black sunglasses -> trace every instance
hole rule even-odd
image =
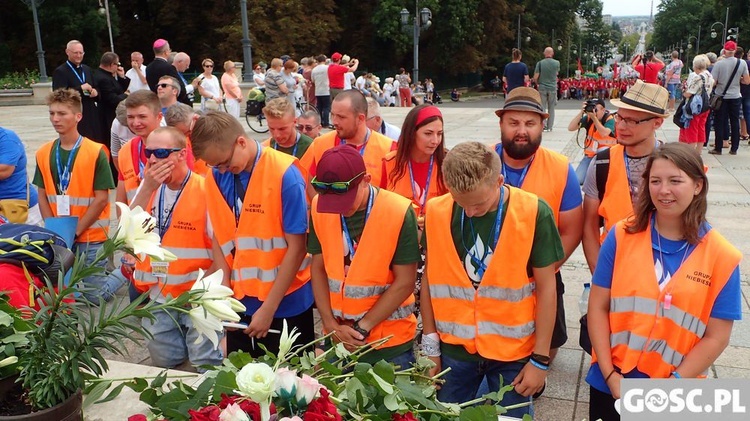
[[[161,148],[153,149],[145,148],[145,154],[146,158],[150,158],[153,154],[159,159],[163,159],[167,158],[171,154],[183,150],[183,148]]]
[[[354,181],[365,174],[365,172],[361,172],[348,181],[324,182],[317,180],[317,177],[315,177],[311,180],[311,184],[316,191],[323,194],[331,192],[335,194],[342,194],[348,192],[351,188]]]
[[[204,67],[208,67],[212,68],[215,66],[212,64],[206,64],[202,66]]]
[[[313,130],[318,126],[306,125],[299,124],[295,126],[298,131],[308,131],[308,132]]]
[[[170,87],[175,88],[175,86],[171,84],[165,83],[161,83],[157,85],[158,87],[165,88]]]

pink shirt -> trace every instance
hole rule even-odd
[[[227,73],[224,73],[221,78],[221,84],[227,98],[239,100],[242,96],[241,90],[238,82],[235,76]]]

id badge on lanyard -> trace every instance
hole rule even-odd
[[[169,265],[169,262],[164,262],[152,261],[151,264],[152,271],[152,275],[157,278],[164,279],[167,277]]]
[[[57,216],[70,216],[70,196],[62,194],[64,195],[56,195],[57,212]]]

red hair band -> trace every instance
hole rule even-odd
[[[436,116],[442,118],[442,114],[438,107],[434,106],[428,106],[421,109],[418,113],[416,121],[415,127],[419,127],[422,122],[431,117]]]

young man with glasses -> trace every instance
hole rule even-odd
[[[266,118],[271,137],[262,143],[263,147],[270,147],[279,151],[295,157],[299,159],[305,154],[313,139],[297,130],[295,124],[298,120],[295,116],[295,106],[286,98],[276,98],[266,102],[263,112]]]
[[[225,273],[225,283],[231,286],[246,308],[241,322],[249,325],[246,329],[227,332],[227,352],[243,349],[257,358],[265,353],[256,343],[261,343],[272,352],[278,352],[279,338],[277,334],[269,334],[269,329],[282,330],[284,318],[290,326],[295,326],[301,334],[295,342],[300,345],[314,341],[313,298],[309,266],[310,260],[306,258],[305,241],[308,226],[307,203],[305,195],[305,181],[296,158],[269,147],[264,147],[247,135],[237,119],[227,113],[210,111],[195,122],[192,133],[193,153],[215,168],[206,176],[206,197],[211,225],[224,259],[214,257]]]
[[[308,251],[312,256],[312,286],[325,333],[333,333],[332,342],[343,344],[349,350],[393,335],[388,341],[378,346],[376,350],[362,357],[362,361],[373,363],[382,359],[408,369],[414,361],[413,345],[416,329],[414,287],[418,262],[421,258],[418,246],[416,215],[409,200],[395,193],[374,187],[362,157],[356,149],[348,145],[338,145],[324,152],[317,166],[318,173],[311,182],[317,193],[312,203],[308,241]]]
[[[297,123],[296,127],[299,132],[308,136],[313,139],[314,139],[320,136],[320,132],[322,128],[320,114],[313,110],[309,110],[302,113],[297,119]]]
[[[622,98],[610,101],[618,110],[615,116],[617,144],[604,151],[598,153],[589,166],[583,186],[584,198],[584,221],[582,242],[587,262],[592,274],[596,266],[602,239],[615,223],[633,214],[633,204],[642,188],[642,176],[649,156],[660,143],[656,138],[656,132],[669,114],[667,110],[669,94],[665,87],[637,80]]]
[[[78,132],[77,125],[82,117],[82,101],[79,93],[71,89],[58,89],[49,94],[46,99],[49,109],[49,119],[59,137],[41,146],[36,154],[36,170],[33,183],[38,189],[39,207],[43,218],[64,217],[74,217],[76,221],[74,240],[70,248],[77,253],[86,253],[86,265],[91,265],[103,243],[108,238],[110,219],[109,191],[114,187],[106,150],[103,146],[83,136]],[[84,278],[81,284],[83,297],[95,304],[111,300],[118,289],[124,285],[125,279],[100,274]],[[104,267],[107,260],[102,260],[99,265]]]
[[[219,267],[212,257],[221,253],[217,243],[213,241],[213,233],[209,222],[203,177],[191,171],[187,164],[187,145],[185,136],[174,127],[155,129],[146,139],[144,152],[148,160],[139,189],[130,207],[139,206],[151,214],[156,222],[155,232],[160,236],[162,246],[176,256],[177,260],[170,262],[157,262],[147,258],[136,263],[133,276],[135,285],[139,292],[148,293],[151,301],[164,302],[168,296],[176,297],[190,290],[197,278],[200,268],[210,275]],[[147,345],[151,359],[157,367],[172,368],[188,360],[195,366],[220,364],[224,354],[210,341],[195,342],[199,334],[188,315],[182,312],[161,310],[154,313],[155,320],[142,319],[142,325],[153,335]]]

